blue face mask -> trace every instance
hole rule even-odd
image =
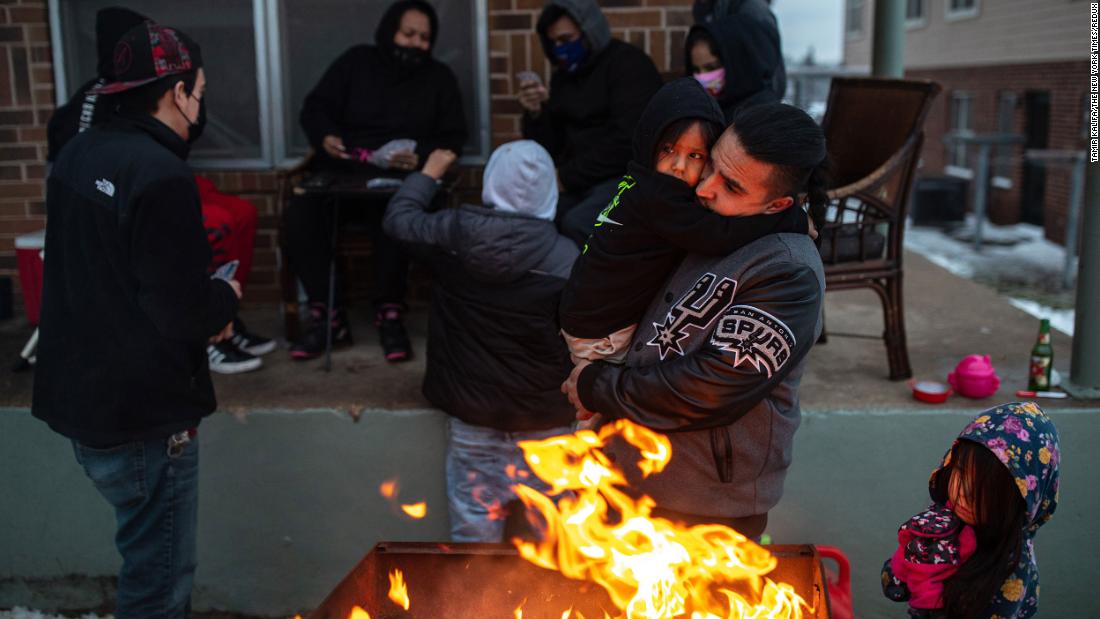
[[[584,44],[583,38],[579,37],[575,40],[570,42],[561,43],[554,47],[554,56],[558,61],[559,67],[569,73],[576,71],[578,67],[582,64],[588,55],[588,51]]]

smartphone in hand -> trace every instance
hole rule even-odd
[[[215,272],[211,276],[212,279],[221,279],[227,281],[229,281],[233,279],[239,266],[239,260],[232,260],[217,268]]]
[[[516,79],[519,85],[519,88],[523,88],[531,83],[537,86],[542,86],[542,78],[537,72],[527,70],[516,73]]]

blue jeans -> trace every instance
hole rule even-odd
[[[524,432],[504,432],[487,427],[472,425],[451,417],[449,421],[449,440],[446,461],[446,476],[451,524],[451,540],[457,542],[503,542],[504,520],[498,510],[516,497],[511,487],[514,483],[522,483],[545,493],[550,487],[532,474],[517,443],[526,440],[539,440],[572,432],[569,426],[547,430]],[[514,480],[507,476],[508,465],[513,465],[517,473],[522,470],[531,474],[526,478],[518,477]]]
[[[104,449],[92,448],[73,440],[75,457],[100,493],[115,510],[117,526],[115,544],[124,561],[118,579],[116,619],[172,619],[189,617],[190,599],[195,569],[198,495],[198,444],[193,439],[177,457],[169,457],[167,438],[128,443]]]

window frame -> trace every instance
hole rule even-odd
[[[952,0],[944,0],[944,17],[945,21],[957,21],[979,17],[981,13],[981,5],[980,0],[968,0],[973,3],[970,7],[955,9],[952,8]]]
[[[905,29],[910,30],[922,28],[928,26],[928,9],[929,0],[906,0],[906,4]],[[915,1],[919,3],[920,10],[918,15],[914,17],[909,17],[909,3]]]
[[[866,33],[866,12],[867,0],[845,0],[845,21],[844,30],[846,40],[850,40],[862,38]],[[853,4],[859,6],[857,27],[853,28],[853,22],[849,19],[853,13]]]
[[[948,131],[955,134],[972,132],[974,94],[968,91],[953,91],[948,99]],[[967,151],[967,144],[963,142],[958,142],[951,144],[946,144],[947,152],[945,159],[945,173],[968,179],[973,177],[973,171],[968,164]],[[956,127],[956,103],[966,101],[966,128]],[[964,165],[958,165],[960,153]]]
[[[282,0],[251,0],[255,44],[256,82],[260,136],[260,157],[236,158],[193,158],[189,161],[194,167],[209,170],[275,170],[292,168],[302,161],[302,156],[291,156],[282,120],[284,116],[285,74],[281,51],[281,32],[279,19]],[[474,15],[474,87],[478,112],[475,120],[481,125],[470,129],[475,133],[478,152],[460,157],[459,164],[480,165],[487,161],[491,146],[491,124],[488,31],[488,0],[467,0],[473,3]],[[61,105],[69,99],[61,18],[61,0],[48,0],[49,21],[56,105]]]
[[[1002,90],[997,93],[997,133],[1012,133],[1014,128],[1015,110],[1019,106],[1020,98],[1018,93],[1013,90]],[[1011,156],[1015,148],[1014,144],[999,145],[994,152],[994,156],[998,161],[993,162],[991,175],[993,186],[1004,189],[1013,189],[1011,161],[1007,164],[1000,160]],[[1007,111],[1007,121],[1008,127],[1005,127],[1006,122],[1006,104],[1009,100],[1011,107]]]

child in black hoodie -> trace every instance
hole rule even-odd
[[[622,361],[637,323],[664,283],[688,252],[724,256],[768,234],[783,232],[807,233],[809,220],[802,208],[791,208],[777,214],[729,218],[707,210],[697,201],[694,190],[709,159],[709,150],[725,126],[722,112],[715,101],[693,78],[682,78],[665,85],[650,101],[638,123],[634,138],[634,156],[610,204],[602,211],[563,292],[560,308],[561,329],[574,359]]]

